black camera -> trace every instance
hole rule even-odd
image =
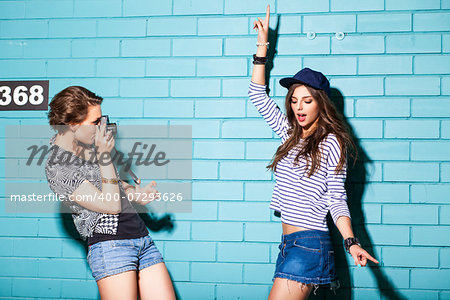
[[[101,118],[100,125],[106,124],[105,132],[111,132],[112,134],[112,136],[116,136],[117,132],[117,124],[115,123],[111,123],[110,124],[108,115],[103,115]]]

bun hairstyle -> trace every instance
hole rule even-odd
[[[79,86],[71,86],[64,89],[54,96],[49,105],[50,109],[47,115],[49,120],[49,123],[53,129],[58,131],[58,133],[62,133],[67,130],[67,126],[57,126],[60,125],[65,125],[81,123],[87,118],[88,110],[88,106],[101,105],[103,98],[83,87]]]

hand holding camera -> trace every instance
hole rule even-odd
[[[97,149],[97,154],[100,155],[103,153],[110,153],[114,147],[115,145],[115,141],[114,134],[113,130],[107,130],[108,123],[107,116],[102,116],[101,122],[99,126],[97,126],[96,130],[96,134],[94,142]]]

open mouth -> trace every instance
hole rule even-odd
[[[297,114],[297,117],[300,122],[301,122],[305,121],[306,117],[306,114]]]

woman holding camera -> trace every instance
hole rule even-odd
[[[45,170],[50,187],[70,208],[75,226],[83,240],[87,240],[88,246],[87,260],[97,283],[101,299],[137,299],[138,293],[141,299],[175,299],[172,283],[161,254],[155,245],[143,221],[130,203],[131,200],[144,205],[157,194],[155,181],[143,187],[130,185],[120,180],[112,159],[111,152],[114,148],[115,140],[110,131],[106,131],[106,124],[99,125],[102,115],[101,108],[102,98],[81,86],[71,86],[58,93],[51,101],[48,116],[50,125],[58,132],[49,140],[52,146]]]

